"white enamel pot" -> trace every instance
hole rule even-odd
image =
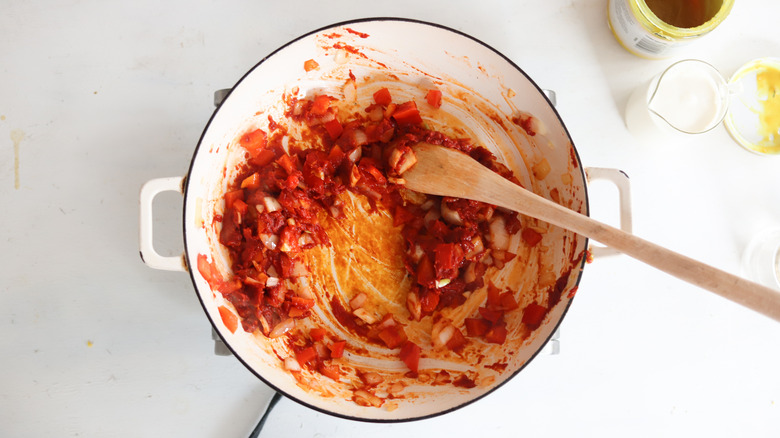
[[[543,348],[557,328],[570,305],[586,259],[587,239],[567,231],[544,224],[536,224],[545,234],[541,244],[533,248],[525,247],[517,235],[510,249],[519,254],[514,263],[492,277],[500,285],[517,291],[522,300],[540,302],[551,308],[538,328],[530,329],[521,323],[522,311],[506,315],[510,335],[502,346],[474,341],[464,357],[430,354],[424,346],[420,373],[431,377],[445,369],[452,379],[461,374],[470,376],[476,385],[470,388],[444,384],[433,385],[428,378],[405,381],[402,393],[386,397],[387,387],[375,391],[386,396],[381,407],[362,406],[353,402],[354,380],[334,381],[314,372],[296,380],[284,366],[285,346],[260,334],[228,330],[218,310],[227,303],[218,292],[212,291],[198,270],[198,255],[206,256],[226,277],[231,274],[225,249],[218,242],[219,222],[214,220],[223,210],[221,197],[242,155],[234,140],[249,127],[268,123],[268,117],[280,118],[282,94],[308,95],[324,91],[336,96],[343,92],[343,83],[352,74],[356,78],[358,102],[367,101],[378,86],[388,87],[393,95],[425,102],[418,91],[433,84],[444,93],[444,103],[435,115],[420,104],[422,116],[430,125],[439,127],[453,119],[461,122],[460,133],[489,148],[505,163],[528,189],[584,214],[588,214],[586,175],[565,125],[546,96],[518,65],[490,47],[462,33],[441,26],[411,20],[382,18],[339,23],[300,37],[267,56],[241,78],[210,119],[195,150],[187,177],[152,180],[142,190],[142,257],[151,267],[175,270],[188,269],[205,313],[226,345],[245,366],[276,391],[311,408],[337,416],[368,421],[409,421],[446,413],[485,397],[523,369]],[[184,195],[184,257],[160,257],[151,246],[151,198],[162,190],[181,190]],[[394,373],[401,365],[385,360],[394,353],[378,351],[373,354]],[[355,350],[344,358],[343,369],[365,360]],[[533,115],[534,136],[522,127],[518,120]],[[319,68],[307,72],[303,67],[305,61],[315,59]],[[540,179],[534,172],[548,165],[547,175]],[[328,312],[327,301],[317,302],[324,313]],[[403,321],[403,305],[398,305],[398,317]],[[355,343],[346,330],[339,335]]]

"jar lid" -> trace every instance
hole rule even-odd
[[[728,111],[724,121],[725,127],[735,141],[752,152],[768,155],[780,155],[780,59],[772,58],[761,58],[752,61],[741,67],[729,80],[729,87],[731,98]]]

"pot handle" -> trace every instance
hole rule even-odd
[[[632,233],[632,215],[630,189],[630,183],[628,175],[621,170],[609,168],[598,168],[593,167],[585,169],[587,179],[589,183],[595,180],[605,180],[614,184],[618,191],[619,201],[619,219],[620,223],[619,228],[628,233]],[[592,240],[589,244],[589,251],[594,258],[604,257],[621,254],[618,250],[600,245],[596,244]]]
[[[160,255],[153,247],[153,217],[152,204],[155,197],[159,194],[166,191],[174,191],[183,194],[184,181],[184,177],[168,177],[149,180],[142,187],[140,193],[139,243],[141,260],[148,266],[154,269],[173,271],[187,271],[187,265],[183,253],[179,256],[173,256],[169,257]]]

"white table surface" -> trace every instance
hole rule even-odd
[[[244,437],[252,429],[270,392],[234,358],[214,356],[210,329],[187,275],[147,269],[138,256],[138,191],[148,179],[185,174],[195,145],[213,109],[212,92],[229,87],[264,56],[295,37],[333,22],[372,16],[397,16],[436,22],[467,33],[496,48],[521,66],[541,87],[557,91],[559,110],[586,166],[620,168],[631,177],[635,234],[731,272],[739,273],[741,253],[751,236],[767,226],[780,225],[780,157],[755,156],[734,144],[722,126],[707,134],[667,144],[640,144],[625,128],[621,112],[630,91],[675,60],[649,61],[632,56],[617,44],[606,24],[606,0],[247,2],[202,0],[138,1],[50,1],[5,0],[0,10],[0,332],[0,437]],[[422,436],[639,436],[780,437],[780,324],[620,255],[588,264],[576,299],[562,326],[560,355],[539,357],[513,380],[481,401],[449,415],[407,424],[367,424],[333,418],[283,399],[272,413],[261,436],[373,437]],[[707,60],[727,76],[753,57],[780,56],[780,1],[737,0],[730,16],[717,30],[688,48],[683,56]],[[180,197],[169,193],[155,201],[157,246],[172,255],[181,251]],[[590,192],[594,218],[614,222],[615,193],[609,186],[593,184]]]

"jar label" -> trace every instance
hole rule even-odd
[[[627,50],[639,56],[654,59],[666,58],[672,56],[677,49],[687,44],[687,41],[673,40],[662,38],[651,32],[639,21],[632,11],[629,2],[634,0],[610,0],[608,8],[608,21],[616,38]]]

